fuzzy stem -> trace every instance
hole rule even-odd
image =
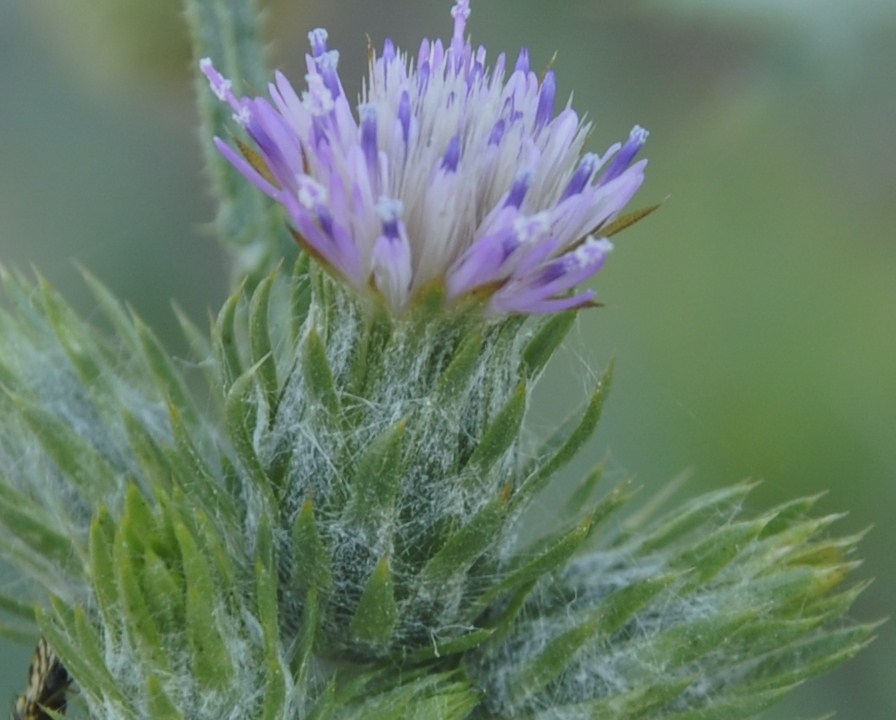
[[[248,286],[253,287],[286,255],[295,254],[294,244],[287,239],[281,212],[253,187],[244,181],[237,170],[220,155],[213,143],[216,131],[228,125],[230,111],[212,95],[198,65],[200,58],[210,57],[221,70],[234,80],[236,93],[256,92],[265,87],[270,75],[260,31],[263,14],[255,0],[185,0],[185,12],[191,33],[194,52],[194,67],[200,119],[200,139],[218,208],[215,224],[218,236],[231,255],[234,284],[248,277]]]

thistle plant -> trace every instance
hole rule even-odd
[[[570,420],[536,444],[524,433],[533,388],[580,312],[596,305],[594,290],[581,288],[606,262],[613,236],[651,211],[626,209],[645,177],[640,126],[600,155],[583,151],[591,129],[568,104],[557,111],[554,72],[534,73],[524,50],[512,65],[501,56],[492,63],[466,38],[469,1],[456,1],[451,39],[423,42],[413,61],[388,41],[372,61],[358,106],[347,98],[324,30],[312,31],[303,90],[277,72],[263,97],[244,94],[264,72],[252,4],[191,0],[188,5],[201,73],[200,103],[211,174],[222,204],[217,227],[233,253],[240,282],[207,332],[178,316],[193,353],[189,363],[170,355],[145,323],[87,274],[104,327],[98,329],[75,314],[46,282],[3,273],[10,308],[0,313],[0,401],[5,422],[0,439],[0,550],[22,574],[27,595],[1,597],[0,609],[16,620],[6,632],[42,644],[14,717],[169,718],[421,718],[741,718],[756,713],[800,682],[852,656],[869,640],[874,627],[845,618],[863,584],[849,581],[857,538],[829,535],[834,516],[813,517],[814,498],[799,499],[756,516],[743,511],[749,483],[709,493],[667,511],[632,501],[629,483],[602,489],[600,465],[580,481],[552,530],[533,536],[528,517],[593,433],[611,382],[608,369]]]

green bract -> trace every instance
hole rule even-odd
[[[832,518],[810,518],[812,499],[795,502],[751,520],[740,512],[747,484],[701,497],[653,521],[627,509],[628,487],[597,493],[598,470],[584,479],[555,533],[528,538],[520,518],[592,434],[610,381],[606,373],[581,411],[535,450],[520,443],[530,389],[570,324],[570,317],[486,322],[474,305],[445,314],[437,290],[399,322],[302,261],[289,272],[278,271],[227,301],[209,335],[183,321],[195,353],[191,363],[169,357],[148,328],[88,278],[99,308],[114,331],[114,342],[77,317],[47,285],[5,275],[4,286],[15,309],[0,316],[4,429],[0,510],[4,555],[34,580],[38,624],[76,682],[83,703],[95,718],[538,717],[744,717],[770,702],[796,683],[853,654],[867,641],[873,628],[840,620],[862,586],[845,584],[857,538],[827,538]],[[7,597],[2,608],[27,620],[32,610]]]

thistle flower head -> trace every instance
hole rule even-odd
[[[200,64],[218,98],[228,103],[257,146],[257,153],[241,146],[242,154],[218,138],[217,148],[260,189],[286,207],[298,241],[358,289],[378,292],[396,313],[402,311],[422,287],[441,281],[450,302],[474,292],[488,298],[488,310],[493,314],[552,312],[587,305],[594,291],[571,292],[600,269],[612,244],[600,233],[626,205],[643,180],[644,161],[632,162],[648,133],[636,125],[626,142],[614,144],[602,155],[581,152],[589,127],[569,105],[555,113],[556,80],[550,69],[541,79],[531,70],[525,48],[511,68],[502,54],[488,69],[485,49],[464,38],[470,0],[458,0],[453,8],[454,32],[450,42],[424,40],[414,61],[387,40],[379,57],[372,56],[370,71],[357,112],[353,113],[337,71],[338,53],[328,48],[326,30],[311,31],[305,89],[300,95],[280,72],[269,86],[270,98],[237,96],[208,58]]]

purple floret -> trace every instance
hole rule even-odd
[[[581,153],[589,128],[569,106],[555,112],[556,80],[551,70],[541,80],[530,70],[528,51],[522,50],[508,78],[503,54],[489,71],[484,47],[474,48],[465,36],[470,1],[460,0],[453,7],[454,32],[450,42],[423,40],[415,62],[387,41],[381,56],[373,59],[363,95],[355,113],[346,98],[337,70],[338,52],[329,49],[325,30],[311,31],[305,90],[299,95],[282,73],[277,73],[266,98],[238,97],[208,58],[200,65],[217,97],[231,106],[235,118],[255,143],[258,158],[246,156],[218,138],[215,143],[222,154],[259,189],[283,205],[302,244],[361,292],[377,292],[397,314],[403,312],[420,289],[438,280],[452,303],[474,292],[484,298],[491,314],[556,312],[592,303],[594,291],[574,292],[599,270],[612,246],[601,233],[625,207],[642,182],[646,160],[634,161],[648,134],[636,125],[626,143],[613,145],[602,155]]]

